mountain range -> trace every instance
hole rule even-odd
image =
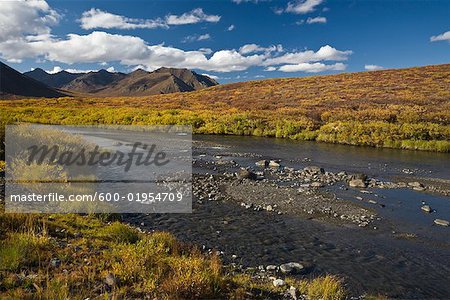
[[[158,94],[163,94],[177,92],[187,92],[213,86],[218,84],[215,80],[206,76],[187,69],[165,68],[161,68],[152,72],[148,72],[141,69],[138,69],[128,74],[111,72],[104,70],[94,71],[86,73],[70,73],[66,71],[50,74],[41,69],[36,69],[32,71],[23,74],[45,84],[51,87],[76,93],[89,94],[94,94],[98,96],[144,96]]]
[[[39,67],[23,74],[0,62],[1,66],[0,93],[3,97],[13,98],[22,96],[29,97],[58,97],[78,95],[93,95],[101,97],[120,96],[143,96],[181,92],[187,92],[202,89],[219,84],[215,80],[205,75],[201,75],[188,69],[162,68],[149,72],[139,69],[127,74],[115,72],[110,72],[106,70],[93,71],[86,73],[71,73],[66,71],[62,71],[55,73],[49,73]]]

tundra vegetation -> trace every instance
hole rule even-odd
[[[284,293],[287,287],[275,287],[272,282],[255,279],[249,274],[232,272],[223,265],[215,252],[208,254],[203,253],[194,246],[179,242],[174,236],[166,232],[144,233],[118,221],[116,215],[86,215],[68,214],[62,215],[10,214],[0,213],[0,299],[83,299],[100,296],[106,299],[141,299],[145,297],[152,299],[246,299],[250,298],[263,299],[278,297]],[[296,288],[297,293],[309,296],[309,299],[343,299],[348,295],[340,278],[329,275],[320,277],[299,279],[285,278],[286,283]]]
[[[228,84],[188,93],[178,93],[145,97],[89,98],[70,97],[53,99],[35,99],[0,101],[2,125],[13,122],[29,122],[51,124],[165,124],[192,125],[195,134],[218,134],[247,135],[286,138],[344,144],[446,152],[450,152],[450,64],[415,68],[299,78],[274,79]]]
[[[4,136],[5,124],[24,122],[48,124],[129,124],[137,125],[162,124],[192,125],[195,134],[225,134],[263,136],[367,146],[450,152],[450,64],[417,68],[301,78],[275,79],[223,85],[193,92],[143,97],[90,98],[72,97],[50,99],[0,100],[0,135]],[[182,243],[169,233],[163,232],[144,233],[114,220],[115,216],[101,215],[44,215],[0,213],[0,298],[83,299],[98,295],[115,298],[142,298],[145,294],[158,299],[212,298],[248,298],[251,292],[254,297],[269,298],[285,291],[286,287],[276,287],[269,281],[262,282],[245,273],[231,271],[222,264],[218,255],[200,252],[195,246]],[[285,278],[286,283],[311,299],[341,299],[347,296],[342,280],[334,276],[327,275],[317,278]],[[0,161],[0,173],[4,168],[4,163]]]

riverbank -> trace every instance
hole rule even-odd
[[[154,299],[271,299],[344,299],[347,293],[340,278],[331,276],[298,279],[291,275],[303,272],[303,266],[295,265],[284,265],[267,270],[243,270],[231,264],[223,266],[220,252],[202,250],[191,243],[180,242],[169,232],[150,232],[117,221],[120,216],[110,215],[79,215],[69,214],[63,215],[9,214],[0,213],[0,298],[5,299],[95,299],[99,298]]]
[[[311,299],[328,298],[314,293],[314,281],[328,284],[327,274],[333,274],[342,281],[339,285],[331,279],[333,290],[340,295],[343,283],[348,297],[362,298],[366,295],[386,295],[390,298],[445,298],[450,292],[446,284],[447,275],[450,271],[450,243],[447,227],[434,221],[448,214],[448,195],[446,154],[401,151],[326,145],[269,139],[208,136],[195,136],[193,144],[193,214],[125,214],[120,224],[110,220],[97,220],[92,216],[41,216],[36,231],[27,231],[24,239],[32,241],[37,237],[56,242],[57,246],[44,242],[43,263],[34,261],[6,273],[17,279],[11,287],[19,293],[39,293],[38,287],[28,287],[32,281],[44,292],[47,286],[42,268],[53,270],[64,289],[56,289],[74,296],[81,286],[87,285],[86,295],[112,293],[138,297],[145,294],[175,298],[268,298],[293,299],[291,286],[295,288],[295,296],[299,299],[310,293]],[[166,290],[170,285],[159,286],[168,278],[162,273],[157,285],[141,286],[151,278],[137,274],[139,280],[127,281],[128,259],[140,261],[143,266],[144,253],[130,257],[116,249],[130,253],[140,244],[161,236],[161,232],[170,232],[163,237],[178,245],[189,245],[181,258],[171,252],[162,258],[161,268],[176,271],[215,274],[210,264],[217,258],[221,263],[221,275],[214,280],[193,278],[176,284],[194,284],[196,289]],[[23,227],[14,225],[6,234],[3,253],[9,254]],[[65,270],[78,277],[80,263],[93,276],[91,281],[64,281]],[[110,252],[118,253],[119,270],[103,262],[110,260]],[[91,262],[92,252],[103,259]],[[118,285],[113,292],[107,282]],[[18,224],[4,219],[1,224]],[[420,208],[426,205],[430,207],[430,212]],[[24,218],[20,224],[31,224]],[[193,244],[199,252],[191,252]],[[184,259],[183,268],[177,264]],[[190,264],[201,261],[200,266]],[[152,269],[146,269],[147,273],[152,274]],[[48,228],[45,234],[40,228]],[[137,295],[130,290],[142,292]]]
[[[297,78],[287,78],[245,82],[221,85],[193,92],[137,97],[93,98],[71,97],[52,99],[0,100],[0,137],[3,124],[14,122],[29,122],[49,124],[77,124],[168,125],[173,124],[192,125],[194,134],[203,134],[274,137],[298,140],[311,140],[328,143],[441,152],[450,152],[450,92],[448,88],[450,81],[450,64],[425,67]]]

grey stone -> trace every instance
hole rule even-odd
[[[422,210],[428,213],[430,213],[432,210],[430,206],[428,205],[423,205],[421,208]]]
[[[251,179],[255,180],[257,176],[256,175],[256,174],[246,169],[242,169],[244,168],[240,169],[237,175],[239,179]]]
[[[277,279],[273,280],[273,285],[276,287],[284,286],[285,284],[284,280],[280,279]]]
[[[298,299],[297,296],[297,289],[295,287],[291,286],[290,285],[289,291],[288,289],[289,294],[293,300],[297,300]]]
[[[277,168],[281,166],[280,163],[280,161],[276,160],[270,160],[269,164],[268,165],[268,166],[273,168]]]
[[[446,220],[440,219],[435,219],[434,222],[435,224],[443,226],[447,226],[447,228],[450,224],[450,222]]]
[[[419,182],[415,181],[417,182],[410,182],[409,181],[408,186],[415,188],[423,188],[423,185]]]
[[[304,267],[302,264],[295,262],[290,262],[288,263],[287,263],[280,265],[280,269],[282,273],[288,274],[293,273],[291,274],[297,273],[301,273],[299,272],[303,271]]]
[[[267,167],[269,164],[270,163],[266,160],[261,160],[255,163],[255,164],[260,167]]]
[[[278,267],[275,265],[268,265],[267,267],[266,265],[266,270],[269,271],[276,271]]]
[[[57,268],[61,265],[61,260],[57,258],[53,258],[50,262],[52,266],[52,267]]]
[[[349,186],[352,187],[365,188],[367,185],[365,181],[361,179],[351,179],[348,183]]]
[[[311,187],[318,188],[325,186],[320,182],[312,182],[311,185]]]
[[[303,169],[306,173],[313,174],[323,174],[325,173],[324,169],[317,166],[308,166]]]

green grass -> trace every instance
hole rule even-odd
[[[252,298],[261,299],[272,298],[283,293],[285,288],[275,288],[271,281],[261,281],[248,274],[237,272],[223,266],[217,255],[203,253],[194,246],[179,242],[172,234],[165,232],[142,233],[128,225],[115,221],[108,223],[117,216],[64,214],[0,214],[1,233],[0,254],[0,299],[82,299],[98,297],[108,299],[121,299],[149,297],[153,299],[214,299],[218,298],[237,299],[248,299],[249,291],[253,294]],[[312,280],[285,278],[289,284],[297,287],[300,292],[314,299],[343,299],[345,292],[341,281],[335,277],[328,276]],[[105,279],[110,273],[116,280],[116,284],[110,288],[105,284]],[[55,268],[50,262],[57,257],[61,262],[61,266]],[[24,278],[20,274],[28,274]]]

